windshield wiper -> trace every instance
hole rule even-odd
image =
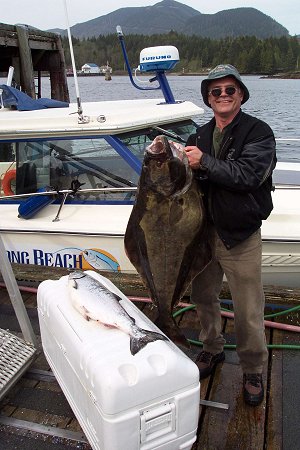
[[[160,132],[160,133],[169,137],[171,137],[185,144],[187,142],[181,136],[173,132],[168,131],[161,128],[157,126],[153,126],[151,129],[151,130],[155,130]]]

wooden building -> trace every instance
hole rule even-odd
[[[9,25],[0,23],[0,71],[3,77],[7,75],[11,65],[14,69],[13,82],[21,87],[22,91],[25,92],[33,98],[42,97],[41,86],[41,79],[42,73],[49,75],[51,86],[51,98],[64,101],[69,101],[69,95],[67,83],[65,61],[61,38],[60,34],[46,32],[24,25]],[[35,78],[37,81],[37,87],[35,84]]]
[[[97,64],[93,63],[85,63],[81,68],[81,72],[85,74],[100,74],[100,68]]]

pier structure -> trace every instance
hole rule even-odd
[[[42,74],[49,74],[51,89],[51,98],[63,101],[69,101],[69,94],[66,75],[66,68],[61,36],[56,33],[45,32],[35,28],[23,24],[11,25],[0,23],[0,72],[4,77],[8,74],[10,66],[14,68],[13,85],[20,86],[21,90],[33,98],[38,98],[42,97],[42,87],[41,80]]]

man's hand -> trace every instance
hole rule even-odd
[[[190,167],[193,169],[198,169],[200,168],[200,164],[203,153],[198,147],[194,146],[186,146],[185,149],[189,162]]]

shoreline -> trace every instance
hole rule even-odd
[[[295,71],[297,72],[291,72],[279,73],[271,75],[265,75],[260,77],[260,78],[275,79],[300,79],[300,71]]]
[[[241,73],[242,76],[259,76],[260,79],[300,79],[300,70],[295,72],[290,72],[271,74],[246,73]],[[186,73],[178,72],[171,72],[167,75],[172,77],[177,76],[181,77],[196,76],[207,76],[209,72],[190,72]],[[101,77],[105,78],[106,74],[102,73],[97,74],[77,74],[78,77]],[[120,71],[116,70],[116,71],[110,74],[111,77],[116,76],[128,76],[127,71]],[[73,74],[67,73],[66,76],[67,78],[75,76]],[[49,77],[49,74],[43,73],[40,77]],[[150,74],[140,74],[139,77],[146,77]],[[7,78],[2,74],[0,73],[0,78]]]

